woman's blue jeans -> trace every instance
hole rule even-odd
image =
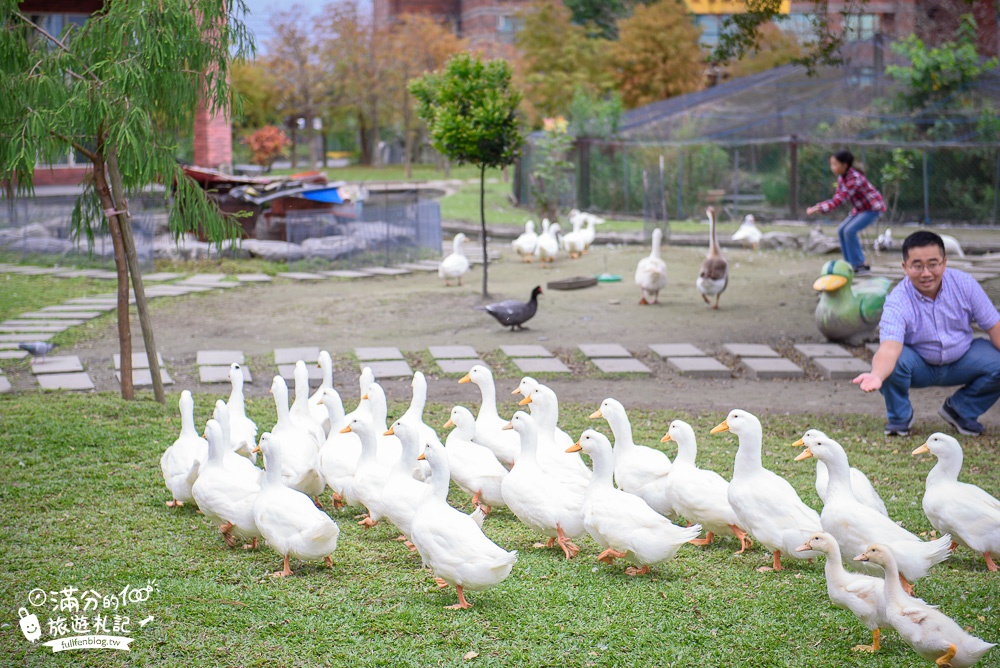
[[[865,258],[858,235],[862,230],[872,224],[877,219],[881,212],[877,211],[864,211],[847,217],[838,227],[838,235],[844,259],[855,269],[863,265]]]

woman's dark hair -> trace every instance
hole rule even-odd
[[[839,162],[843,164],[847,165],[848,168],[852,167],[854,162],[854,156],[850,151],[846,150],[842,150],[832,155]]]

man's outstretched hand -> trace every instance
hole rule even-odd
[[[872,392],[880,389],[882,385],[882,379],[873,373],[867,372],[859,375],[853,379],[853,383],[860,386],[860,389],[866,392]]]

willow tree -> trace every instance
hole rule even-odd
[[[488,297],[488,261],[485,213],[485,173],[487,168],[503,167],[513,163],[525,142],[516,113],[522,95],[511,87],[512,68],[505,60],[497,59],[484,62],[469,53],[459,53],[448,61],[443,71],[428,73],[410,83],[410,90],[418,102],[418,116],[425,121],[432,144],[442,154],[459,163],[471,163],[480,167],[480,205],[483,258],[482,295]]]
[[[195,110],[201,105],[212,113],[227,113],[231,98],[227,77],[231,60],[251,54],[254,46],[240,18],[246,10],[241,0],[160,0],[156,2],[109,0],[81,26],[69,25],[59,34],[50,34],[19,9],[16,0],[0,0],[0,151],[0,179],[15,183],[20,195],[31,196],[35,165],[57,163],[72,150],[84,155],[93,167],[74,209],[71,226],[76,239],[92,241],[96,233],[111,235],[118,280],[118,329],[121,354],[121,386],[124,399],[133,398],[129,309],[129,280],[130,276],[157,400],[165,400],[132,231],[129,198],[150,184],[161,183],[172,196],[168,222],[174,237],[200,229],[214,242],[238,236],[238,225],[227,219],[175,162],[176,137],[190,135]]]

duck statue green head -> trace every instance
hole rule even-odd
[[[868,277],[855,281],[854,272],[849,263],[841,259],[824,263],[821,276],[813,283],[813,289],[821,293],[815,312],[817,327],[828,340],[856,345],[874,337],[874,333],[880,319],[885,299],[892,285],[890,279],[883,277]]]

